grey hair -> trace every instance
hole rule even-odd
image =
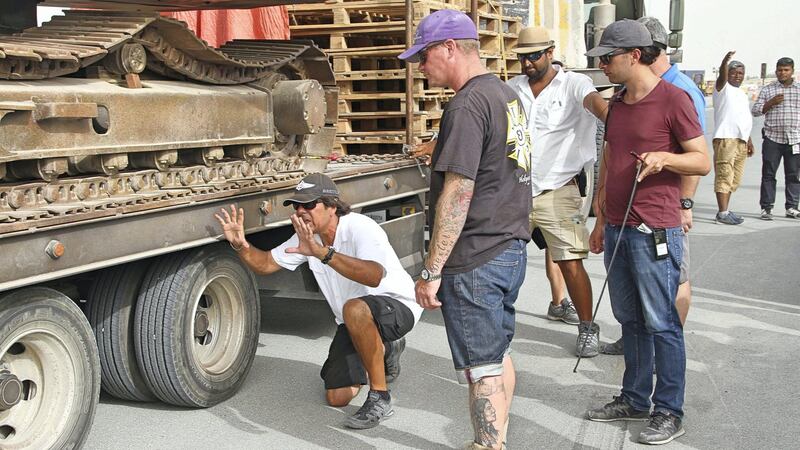
[[[745,69],[745,65],[741,62],[736,60],[734,60],[729,63],[728,68],[730,70],[731,70],[739,68]]]
[[[466,54],[473,53],[479,53],[479,44],[478,40],[472,39],[456,39],[455,41],[458,47],[462,52]]]

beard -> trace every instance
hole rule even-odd
[[[538,70],[534,67],[533,67],[525,72],[528,77],[530,81],[536,82],[544,77],[548,70],[548,66],[545,66],[542,70]]]

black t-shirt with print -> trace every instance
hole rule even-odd
[[[441,121],[439,137],[432,158],[429,226],[433,229],[436,205],[443,188],[446,171],[457,173],[475,181],[475,186],[465,225],[442,271],[447,274],[459,273],[471,270],[489,261],[506,249],[513,239],[530,240],[529,211],[531,206],[530,161],[531,144],[527,130],[525,113],[515,92],[492,73],[471,78],[447,105]]]

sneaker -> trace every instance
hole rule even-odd
[[[766,208],[761,210],[761,213],[760,218],[763,220],[773,220],[771,209],[766,209]]]
[[[608,344],[603,344],[600,348],[600,353],[608,355],[624,355],[624,350],[623,339],[621,338],[616,341],[612,343]]]
[[[716,215],[715,222],[730,225],[738,225],[742,223],[743,219],[739,218],[732,213],[731,211],[726,214],[717,213]]]
[[[385,347],[384,362],[386,382],[391,383],[396,380],[400,373],[400,357],[405,348],[406,344],[405,338],[401,338],[401,339],[385,343]]]
[[[800,219],[800,212],[798,209],[794,208],[789,208],[786,212],[786,217],[789,218]]]
[[[576,355],[583,357],[593,357],[599,355],[599,324],[593,323],[590,331],[588,323],[580,323],[578,327],[579,329],[579,333],[576,344]]]
[[[370,391],[366,400],[362,407],[356,413],[345,420],[344,425],[349,428],[356,429],[366,429],[375,427],[382,421],[387,419],[393,415],[394,411],[391,402],[391,398],[387,399],[383,399],[379,393],[374,391]]]
[[[547,318],[551,320],[560,320],[568,324],[577,325],[580,323],[576,310],[572,301],[565,297],[559,305],[554,305],[551,301],[549,304]]]
[[[608,422],[621,420],[628,421],[647,421],[650,416],[649,411],[640,411],[636,410],[625,401],[622,396],[614,396],[613,401],[600,408],[587,411],[587,419],[600,422]]]
[[[729,214],[736,220],[740,222],[738,223],[743,223],[745,219],[732,211],[729,211]]]
[[[646,444],[658,445],[667,443],[678,437],[682,436],[685,432],[680,418],[672,414],[661,412],[654,412],[651,416],[648,425],[639,435],[638,442]]]

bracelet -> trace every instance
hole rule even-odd
[[[329,263],[335,252],[335,250],[331,245],[331,248],[330,246],[326,255],[322,260],[321,258],[321,263],[326,265]]]

